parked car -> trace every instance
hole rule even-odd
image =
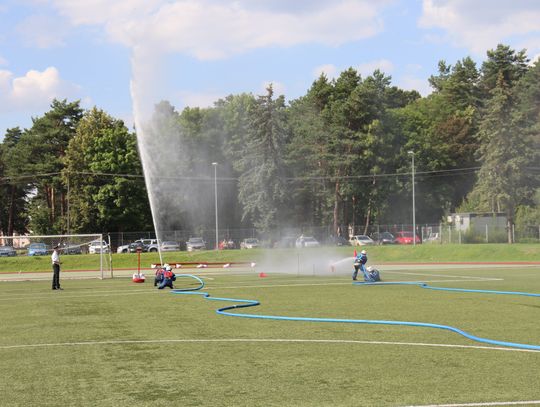
[[[158,246],[157,239],[139,239],[131,243],[123,245],[117,247],[117,253],[135,253],[139,247],[140,247],[143,252],[158,252]]]
[[[436,242],[440,242],[440,238],[439,233],[435,232],[436,233],[431,232],[424,240],[424,242],[429,243],[427,242],[431,243]]]
[[[180,246],[177,242],[173,241],[164,241],[161,245],[160,250],[163,252],[169,252],[176,251],[180,251]]]
[[[309,236],[305,237],[301,236],[296,240],[295,245],[297,248],[310,247],[316,247],[320,246],[319,242],[313,237]]]
[[[220,241],[218,246],[220,250],[234,249],[236,248],[235,243],[232,239],[225,239],[221,241]]]
[[[117,253],[128,253],[129,251],[129,244],[124,244],[126,245],[121,245],[117,247]]]
[[[377,233],[377,232],[372,235],[372,239],[379,245],[394,244],[396,243],[396,240],[394,236],[389,232],[385,232]]]
[[[350,243],[345,237],[341,236],[333,236],[328,240],[328,244],[338,246],[350,246]]]
[[[141,241],[137,241],[130,243],[128,246],[128,252],[131,253],[136,253],[140,250],[142,252],[147,252],[148,250],[148,246],[147,246]]]
[[[98,241],[93,241],[89,243],[88,248],[88,253],[91,254],[108,253],[109,251],[109,247],[107,243],[108,242],[96,240]]]
[[[157,252],[158,250],[158,240],[156,239],[140,239],[140,240],[146,247],[146,251],[149,252]]]
[[[14,248],[11,246],[0,246],[0,257],[11,257],[16,256],[16,252]]]
[[[273,247],[276,248],[291,248],[295,247],[296,237],[291,236],[287,237],[288,236],[280,238],[277,242],[274,243]]]
[[[27,255],[30,256],[34,256],[47,255],[48,253],[48,249],[46,244],[44,243],[33,243],[28,246],[27,251]]]
[[[82,254],[82,250],[80,245],[65,243],[59,246],[62,254],[68,254],[66,255],[77,254]]]
[[[396,232],[395,239],[397,244],[413,244],[413,240],[415,237],[416,243],[416,244],[420,244],[421,240],[417,235],[413,235],[413,232],[406,231]]]
[[[194,237],[189,239],[186,243],[186,250],[190,252],[196,250],[206,250],[206,244],[203,238],[198,237]]]
[[[251,249],[256,248],[260,246],[260,243],[258,239],[256,238],[246,238],[241,242],[240,247],[242,249]]]
[[[356,246],[373,245],[375,244],[375,241],[368,236],[366,235],[355,235],[351,237],[349,241],[352,246]]]

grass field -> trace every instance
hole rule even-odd
[[[445,330],[402,326],[262,320],[218,315],[215,310],[230,303],[209,301],[198,295],[180,295],[154,289],[150,281],[138,285],[125,278],[101,280],[63,280],[64,292],[50,291],[50,281],[5,282],[0,284],[0,406],[385,406],[428,405],[531,401],[528,405],[540,404],[540,353],[479,343]],[[478,336],[503,341],[540,345],[540,298],[428,290],[413,286],[353,286],[348,275],[300,275],[269,272],[263,279],[255,271],[207,270],[198,273],[207,282],[204,290],[214,297],[259,300],[262,305],[237,312],[271,315],[323,318],[417,321],[449,325]],[[381,270],[384,281],[425,281],[437,286],[540,293],[540,266],[476,267],[471,265],[442,267],[433,264],[427,267],[399,266]],[[196,281],[180,277],[175,286],[193,287]]]

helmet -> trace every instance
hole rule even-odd
[[[166,268],[171,266],[167,263],[164,263],[166,264],[163,264],[162,268],[164,269],[168,269]]]
[[[363,254],[367,254],[366,250],[362,250],[361,253],[361,254],[365,255]]]
[[[368,272],[372,272],[374,270],[372,266],[368,266],[367,269]]]
[[[172,267],[171,266],[167,264],[165,267],[166,272],[167,271],[171,271],[172,269]]]

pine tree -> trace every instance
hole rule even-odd
[[[242,158],[237,164],[237,168],[241,173],[239,181],[239,199],[244,208],[243,217],[249,217],[257,228],[266,231],[279,225],[284,218],[282,212],[286,200],[285,173],[283,158],[284,147],[287,137],[284,100],[283,96],[273,99],[273,89],[270,85],[267,89],[267,94],[258,98],[250,113],[250,122],[246,144]]]
[[[516,209],[525,196],[530,195],[531,191],[526,179],[526,168],[531,162],[531,146],[514,119],[514,100],[512,92],[501,71],[495,88],[490,93],[490,98],[487,103],[485,113],[480,124],[478,136],[480,142],[479,157],[482,165],[478,175],[478,181],[472,193],[472,200],[479,203],[481,209],[497,212],[505,212],[507,219],[508,242],[513,244],[513,236],[512,231]]]

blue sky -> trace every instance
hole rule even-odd
[[[430,93],[427,78],[437,72],[437,62],[442,59],[452,64],[469,55],[481,65],[487,50],[503,42],[518,50],[526,48],[531,59],[536,59],[540,53],[540,1],[534,0],[380,0],[177,0],[3,0],[0,5],[0,139],[7,127],[31,127],[31,117],[44,114],[53,98],[80,99],[84,108],[96,106],[132,125],[137,116],[161,99],[167,99],[179,109],[188,106],[209,106],[219,98],[232,93],[248,92],[262,94],[266,85],[272,82],[277,93],[285,95],[288,100],[303,95],[322,71],[332,78],[348,67],[355,67],[365,76],[377,68],[392,76],[394,84],[406,89],[415,89],[424,95]]]

